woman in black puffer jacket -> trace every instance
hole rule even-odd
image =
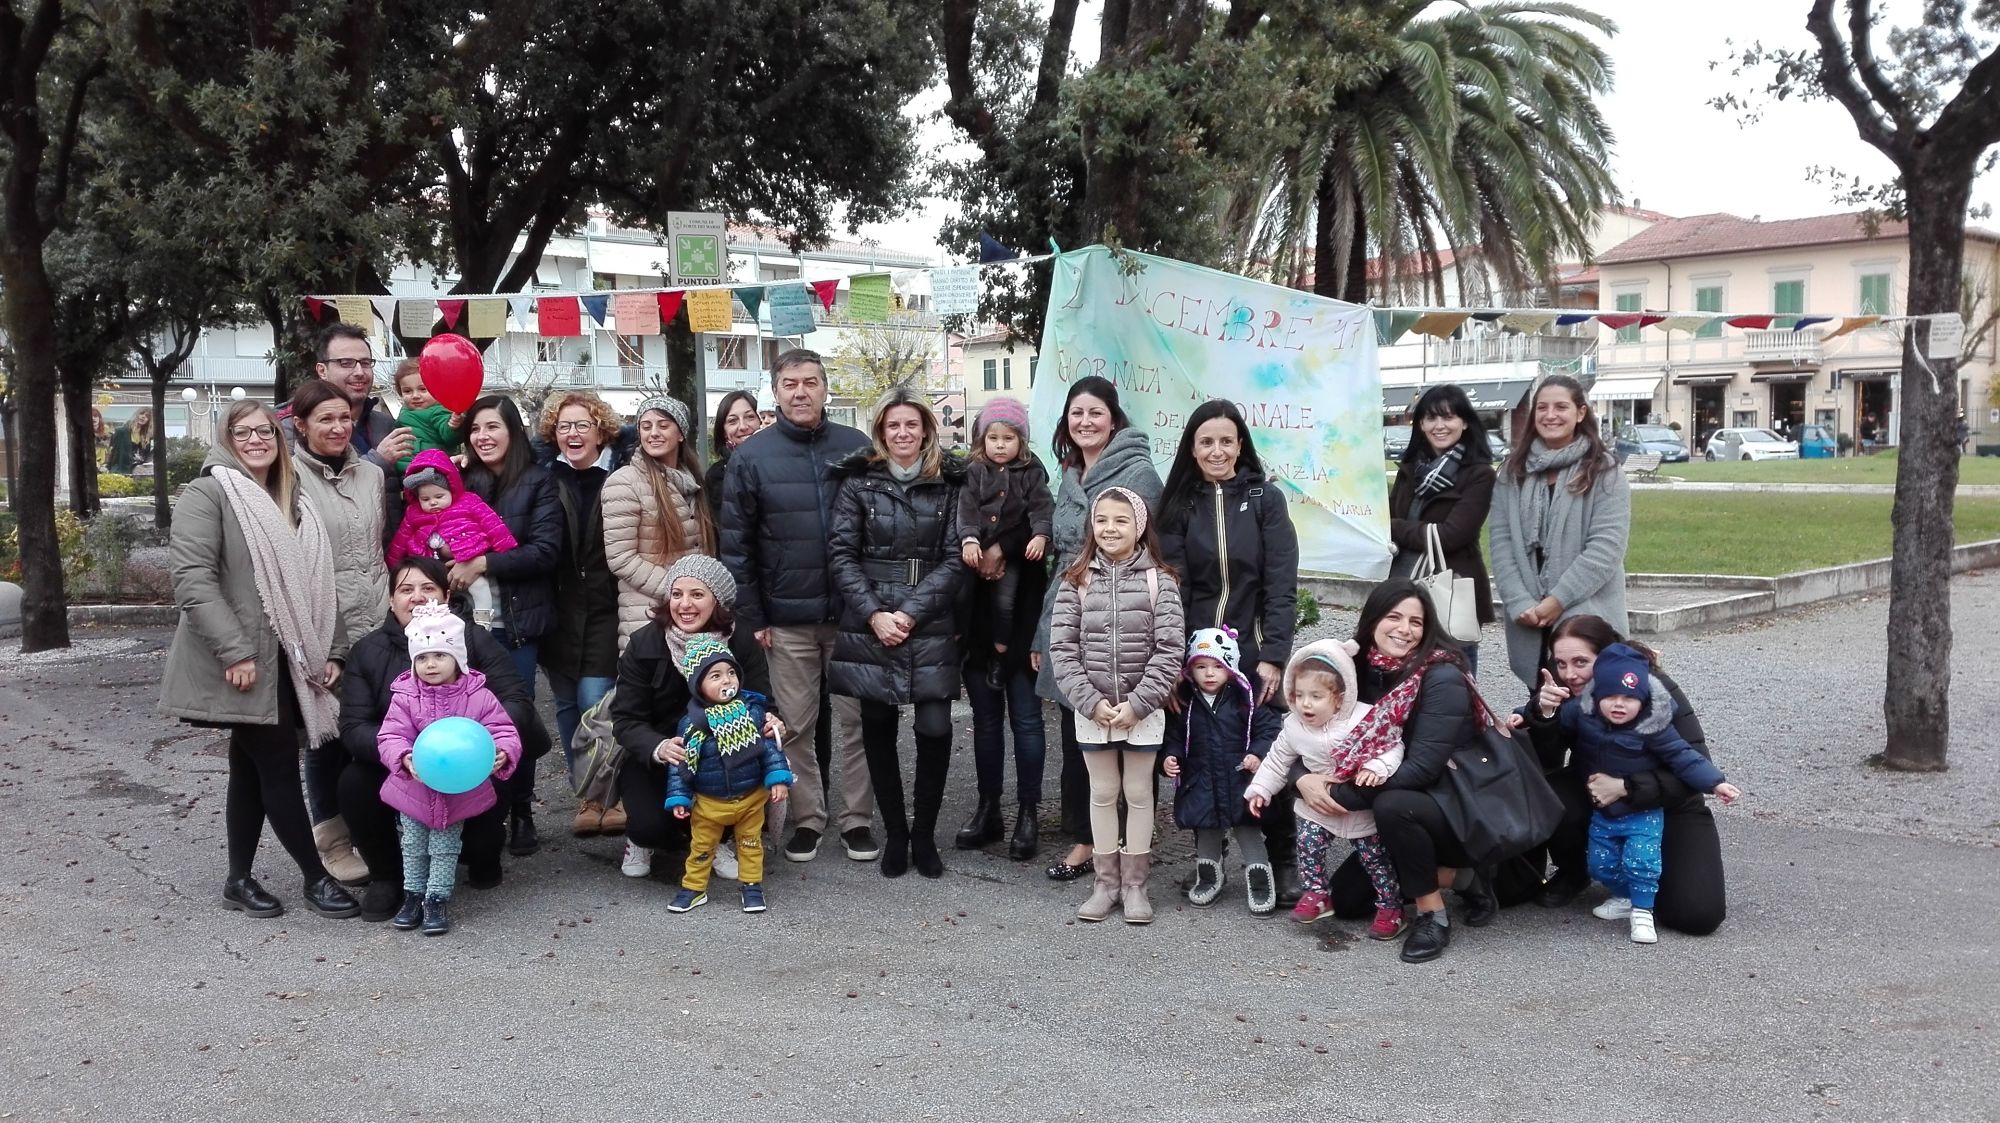
[[[958,603],[966,572],[960,554],[956,515],[957,493],[964,475],[964,461],[942,454],[936,417],[920,397],[899,388],[882,403],[872,429],[873,447],[850,454],[835,465],[834,474],[842,480],[833,510],[829,565],[844,604],[830,672],[832,693],[859,698],[870,775],[886,834],[880,867],[885,876],[898,877],[913,863],[925,877],[941,877],[943,868],[934,837],[952,744],[950,706],[960,687]],[[907,820],[898,755],[899,707],[913,706],[916,755],[914,806]]]

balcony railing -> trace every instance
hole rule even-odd
[[[1823,347],[1819,333],[1811,331],[1771,330],[1747,330],[1745,334],[1745,359],[1752,363],[1784,363],[1819,364],[1823,358]]]
[[[1459,366],[1496,363],[1549,361],[1567,362],[1592,353],[1597,341],[1591,338],[1512,334],[1490,334],[1472,338],[1443,340],[1434,346],[1432,361],[1438,366]]]

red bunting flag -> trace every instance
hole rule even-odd
[[[325,300],[316,297],[308,296],[304,298],[304,303],[308,317],[315,323],[319,323],[322,319],[326,304]]]
[[[839,278],[811,282],[811,287],[827,312],[831,312],[839,286]]]
[[[1770,315],[1746,315],[1726,320],[1725,322],[1728,326],[1745,329],[1766,329],[1770,327],[1775,317]]]
[[[1637,314],[1624,314],[1608,313],[1599,315],[1597,319],[1602,326],[1616,330],[1631,327],[1639,324],[1641,317]]]
[[[439,299],[437,303],[437,308],[448,330],[455,330],[468,302],[463,299]]]
[[[680,310],[686,295],[685,290],[674,290],[657,293],[657,299],[662,326],[671,324]]]
[[[1639,326],[1643,328],[1652,326],[1662,322],[1667,318],[1663,315],[1657,314],[1644,314],[1639,317]]]
[[[582,334],[578,299],[573,296],[545,297],[537,299],[537,329],[539,335],[549,337],[574,337]]]

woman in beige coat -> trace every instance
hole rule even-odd
[[[338,708],[332,692],[340,677],[347,643],[331,593],[331,550],[316,508],[300,494],[275,416],[264,404],[248,400],[231,406],[222,428],[224,443],[212,448],[197,479],[185,486],[174,512],[169,558],[180,621],[162,674],[161,709],[192,724],[229,730],[229,772],[225,816],[229,869],[222,903],[253,917],[277,916],[284,906],[252,877],[252,865],[266,819],[303,874],[307,905],[329,917],[353,916],[359,907],[328,872],[317,854],[300,790],[299,735],[335,733]]]
[[[641,402],[638,417],[639,455],[610,475],[604,484],[601,498],[606,559],[618,582],[618,635],[621,654],[630,636],[644,626],[665,601],[670,585],[667,575],[674,562],[687,553],[715,554],[714,535],[709,508],[702,495],[702,471],[692,444],[687,439],[691,424],[687,407],[672,398],[656,396]]]
[[[291,416],[299,439],[290,457],[300,495],[318,510],[332,554],[333,580],[339,618],[348,636],[365,636],[383,623],[388,609],[388,584],[383,545],[385,486],[383,470],[362,457],[352,446],[355,405],[337,385],[321,379],[308,379],[293,393]],[[306,798],[322,860],[341,881],[358,884],[370,876],[338,811],[338,782],[349,756],[336,741],[308,746],[305,761]]]

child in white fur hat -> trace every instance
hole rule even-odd
[[[1174,811],[1176,824],[1196,834],[1196,873],[1186,897],[1197,908],[1212,905],[1225,885],[1222,860],[1227,839],[1233,835],[1243,862],[1248,907],[1256,915],[1273,912],[1277,901],[1274,873],[1260,827],[1244,802],[1247,786],[1284,722],[1284,714],[1274,706],[1256,704],[1256,689],[1239,668],[1240,653],[1234,630],[1226,627],[1197,629],[1190,638],[1187,661],[1177,691],[1179,710],[1168,716],[1164,746],[1166,774],[1176,780]]]

